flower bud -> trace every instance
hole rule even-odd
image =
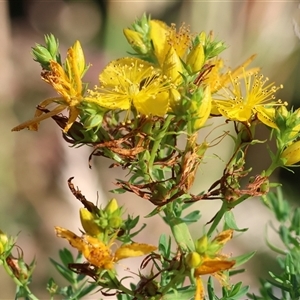
[[[282,105],[278,107],[276,111],[276,113],[277,113],[281,116],[285,117],[285,119],[288,115],[288,111],[285,105]]]
[[[51,54],[53,60],[57,61],[56,59],[58,54],[59,40],[55,38],[56,37],[52,34],[48,35],[45,35],[45,41],[50,54]]]
[[[204,49],[202,44],[200,43],[192,48],[189,54],[188,54],[186,62],[187,64],[190,68],[193,73],[200,71],[204,63],[205,59]]]
[[[209,244],[207,248],[206,253],[208,256],[212,257],[216,256],[221,249],[222,249],[223,245],[216,242],[213,242]]]
[[[188,253],[188,254],[186,258],[186,263],[189,268],[193,269],[199,266],[202,260],[200,254],[196,252],[192,252]]]
[[[109,219],[108,222],[108,226],[112,228],[117,229],[121,227],[122,223],[122,219],[119,217],[113,217]]]
[[[96,236],[101,233],[101,231],[99,227],[95,222],[94,219],[95,219],[93,214],[85,208],[80,208],[80,218],[82,226],[86,233],[91,236]]]
[[[5,251],[7,243],[8,243],[8,238],[6,234],[0,230],[0,255]]]
[[[109,215],[113,213],[119,208],[118,205],[117,200],[114,198],[110,200],[106,206],[104,210],[106,211],[108,215]]]
[[[74,51],[74,56],[76,59],[76,63],[78,68],[78,72],[81,78],[84,75],[86,68],[84,55],[80,42],[77,40],[72,47],[72,51]]]
[[[123,31],[124,34],[127,40],[133,49],[137,52],[141,54],[145,54],[149,51],[148,50],[143,40],[143,35],[140,33],[136,31],[126,28]]]
[[[195,242],[195,247],[196,251],[200,254],[204,254],[207,249],[208,245],[208,239],[207,235],[204,235]]]
[[[169,33],[169,28],[164,22],[157,20],[150,20],[150,38],[154,49],[153,50],[156,57],[160,65],[162,65],[165,59],[166,53],[167,55],[166,51],[168,51],[168,48],[166,48],[168,35]]]
[[[281,157],[284,161],[285,162],[283,162],[285,166],[289,166],[298,163],[300,160],[300,141],[297,141],[289,146],[282,152]]]
[[[181,95],[178,89],[171,88],[169,91],[169,101],[170,109],[175,113],[179,113],[181,112],[183,108],[182,107]],[[184,111],[185,113],[185,110]]]
[[[191,116],[194,120],[193,125],[193,130],[196,131],[202,127],[204,125],[208,118],[210,114],[212,105],[212,99],[209,85],[203,92],[200,88],[195,91],[192,97],[191,102],[190,110]]]
[[[294,126],[291,130],[290,134],[289,135],[289,139],[291,140],[295,138],[297,138],[295,137],[299,134],[300,128],[300,123],[299,123],[298,124]],[[294,111],[292,115],[294,119],[297,123],[297,121],[299,122],[300,116],[300,110],[299,108],[295,111]],[[285,105],[284,107],[286,108]]]
[[[50,53],[47,48],[41,45],[37,44],[35,48],[34,46],[32,49],[32,54],[34,58],[34,60],[38,62],[42,67],[43,68],[47,70],[50,70],[50,62],[52,59],[52,57]]]
[[[173,47],[170,47],[170,48],[165,58],[163,65],[163,73],[169,78],[170,78],[173,83],[178,84],[182,81],[182,77],[181,74],[183,70],[182,64],[180,58]]]

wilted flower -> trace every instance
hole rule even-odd
[[[148,254],[157,249],[157,247],[151,245],[138,243],[126,244],[121,246],[112,254],[111,247],[114,242],[113,238],[108,244],[106,244],[97,238],[85,234],[80,237],[71,231],[57,226],[55,229],[57,236],[68,240],[72,247],[76,248],[77,250],[81,252],[88,262],[99,268],[108,270],[112,270],[114,267],[114,263],[122,259],[132,257],[140,256]]]
[[[80,111],[78,107],[83,99],[83,85],[81,79],[87,68],[85,61],[83,52],[79,41],[76,41],[73,46],[69,49],[64,67],[56,61],[52,60],[50,61],[49,70],[42,71],[42,79],[53,87],[61,96],[61,97],[50,98],[45,100],[40,103],[33,119],[23,123],[13,128],[12,131],[18,131],[27,128],[31,130],[37,130],[40,122],[61,112],[65,109],[69,109],[69,118],[63,132],[67,132],[78,116]],[[38,108],[45,108],[54,103],[58,105],[54,109],[48,112],[44,113],[42,109]]]
[[[195,299],[200,300],[204,300],[204,291],[202,283],[200,276],[205,275],[211,274],[219,280],[222,285],[227,285],[227,276],[223,272],[230,269],[235,265],[235,261],[229,259],[227,255],[220,254],[221,249],[223,248],[224,244],[232,238],[233,231],[230,229],[222,232],[217,235],[213,240],[209,242],[206,234],[195,242],[195,251],[188,254],[186,262],[188,266],[194,270],[194,275],[196,279],[196,292]]]

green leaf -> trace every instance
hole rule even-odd
[[[186,223],[184,223],[181,219],[177,218],[174,218],[168,221],[177,244],[184,251],[195,251],[195,246],[188,227]]]
[[[234,297],[234,299],[241,299],[239,298],[247,294],[248,290],[249,290],[249,286],[244,286],[243,288],[242,284],[244,283],[240,282],[232,286],[232,288],[230,294],[231,297]]]
[[[162,234],[159,239],[159,246],[158,248],[162,255],[166,257],[170,257],[171,251],[171,239],[170,235],[167,241],[167,236],[164,234]]]
[[[194,288],[196,287],[189,286],[187,287],[179,288],[175,290],[174,288],[174,292],[163,295],[161,298],[158,299],[165,300],[189,300],[193,298],[194,298],[196,289]]]
[[[193,211],[184,217],[180,219],[182,220],[182,221],[189,224],[189,223],[193,223],[198,221],[201,217],[201,214],[199,210],[195,210],[197,211]]]
[[[67,268],[55,261],[51,258],[50,259],[51,263],[53,264],[56,269],[69,283],[74,284],[76,283],[76,281],[73,277],[73,273]]]
[[[244,228],[242,229],[238,228],[238,227],[235,220],[234,213],[233,215],[232,211],[227,211],[229,212],[225,212],[224,216],[225,226],[224,230],[228,229],[232,229],[239,232],[244,232],[248,230],[248,228]]]
[[[236,267],[243,264],[252,258],[256,252],[257,251],[252,251],[254,252],[247,253],[233,258],[233,260],[235,260],[236,261],[235,266]]]
[[[70,263],[74,263],[74,259],[72,254],[68,249],[64,248],[63,250],[59,250],[59,256],[61,260],[61,261],[66,268],[68,268],[68,266]]]

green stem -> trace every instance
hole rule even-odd
[[[210,237],[215,230],[218,225],[226,212],[228,211],[228,203],[225,201],[223,201],[220,209],[216,215],[208,231],[207,236]]]
[[[207,235],[210,237],[215,230],[218,225],[226,212],[232,209],[236,206],[244,201],[250,197],[249,195],[243,195],[243,196],[236,200],[232,202],[228,202],[224,200],[220,209],[216,215],[209,230],[208,231]]]
[[[161,292],[162,294],[163,295],[169,292],[173,287],[175,290],[179,283],[182,283],[183,278],[185,278],[185,276],[181,276],[184,274],[185,270],[184,268],[181,268],[175,276],[175,277],[172,278],[169,283],[165,286],[164,287]]]
[[[158,149],[161,147],[161,142],[164,137],[172,119],[174,118],[172,117],[174,116],[170,115],[166,118],[164,125],[162,129],[158,135],[155,139],[151,152],[149,161],[148,166],[149,164],[149,173],[153,181],[154,180],[155,180],[153,173],[153,166]]]
[[[114,284],[115,285],[114,287],[115,289],[123,291],[126,295],[129,295],[134,296],[134,292],[133,291],[128,289],[124,286],[121,283],[116,277],[114,273],[112,271],[108,271],[109,277]]]
[[[27,293],[27,297],[32,300],[39,300],[30,290],[28,286],[22,283],[14,274],[10,268],[7,264],[5,260],[3,262],[3,266],[7,274],[12,278],[16,285],[23,288]]]

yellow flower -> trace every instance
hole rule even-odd
[[[275,115],[275,106],[281,105],[279,101],[274,101],[275,98],[274,93],[283,86],[276,86],[272,83],[265,86],[265,85],[269,78],[264,79],[263,75],[253,74],[246,75],[244,72],[244,78],[245,92],[243,92],[238,76],[234,78],[230,75],[232,86],[232,88],[225,89],[227,92],[225,100],[213,100],[213,104],[220,114],[231,120],[236,121],[244,122],[248,124],[257,117],[260,121],[270,127],[275,128],[277,127],[274,121]]]
[[[61,97],[50,98],[43,101],[39,104],[39,108],[44,108],[53,103],[58,105],[54,109],[46,113],[39,109],[36,110],[34,118],[15,127],[11,130],[18,131],[27,128],[30,130],[37,130],[40,122],[61,112],[65,109],[69,109],[69,119],[64,130],[66,133],[75,121],[79,114],[78,106],[79,106],[83,98],[83,88],[81,79],[86,70],[84,55],[79,41],[76,41],[72,47],[68,51],[66,61],[63,68],[57,61],[50,61],[50,71],[45,70],[42,74],[42,79],[53,87],[61,96]]]
[[[99,268],[108,270],[112,270],[114,267],[114,263],[122,259],[132,257],[140,256],[148,254],[157,249],[157,247],[151,245],[145,244],[134,243],[126,245],[123,245],[116,250],[114,254],[112,253],[111,248],[113,242],[113,238],[107,245],[100,240],[94,237],[87,235],[83,235],[81,238],[71,231],[57,226],[56,228],[55,226],[56,236],[67,239],[71,245],[73,247],[80,251],[87,260],[90,263]]]
[[[160,65],[162,66],[167,55],[171,48],[173,48],[179,57],[182,59],[191,45],[191,40],[192,36],[191,36],[189,28],[183,24],[177,32],[176,25],[172,23],[171,28],[163,22],[158,20],[150,20],[150,37],[154,48],[154,52],[157,59]]]
[[[182,83],[182,78],[181,74],[184,69],[181,60],[184,60],[188,50],[192,43],[192,36],[188,27],[183,24],[177,32],[176,27],[174,23],[169,27],[163,22],[156,20],[150,20],[150,38],[152,42],[154,50],[154,54],[157,60],[160,67],[163,71],[163,74],[172,80],[173,83],[178,84]]]
[[[207,70],[207,74],[205,74],[204,79],[204,83],[210,86],[212,94],[216,93],[224,87],[228,86],[233,78],[237,78],[241,79],[246,75],[254,73],[259,71],[259,68],[252,68],[249,70],[245,71],[245,69],[254,59],[256,55],[253,55],[244,62],[233,70],[229,70],[223,73],[221,71],[224,66],[223,60],[218,58],[214,59],[210,62],[210,66]]]
[[[162,75],[160,71],[154,68],[153,65],[140,59],[132,58],[123,58],[118,60],[110,62],[108,65],[99,76],[100,86],[93,91],[89,91],[90,96],[86,98],[87,101],[96,103],[102,107],[112,110],[120,109],[121,110],[131,110],[133,105],[137,112],[146,115],[164,116],[166,113],[169,106],[168,92],[169,88],[168,83]]]
[[[231,239],[234,232],[230,229],[224,231],[220,233],[210,242],[207,240],[207,236],[205,235],[196,241],[195,244],[196,250],[199,255],[199,259],[197,259],[197,255],[193,254],[194,261],[188,260],[192,262],[197,266],[194,267],[194,276],[196,279],[196,292],[195,299],[202,300],[204,299],[204,291],[202,283],[200,276],[210,274],[217,278],[223,286],[227,286],[227,277],[224,271],[231,269],[235,265],[235,261],[230,259],[225,255],[219,253],[225,243]]]

